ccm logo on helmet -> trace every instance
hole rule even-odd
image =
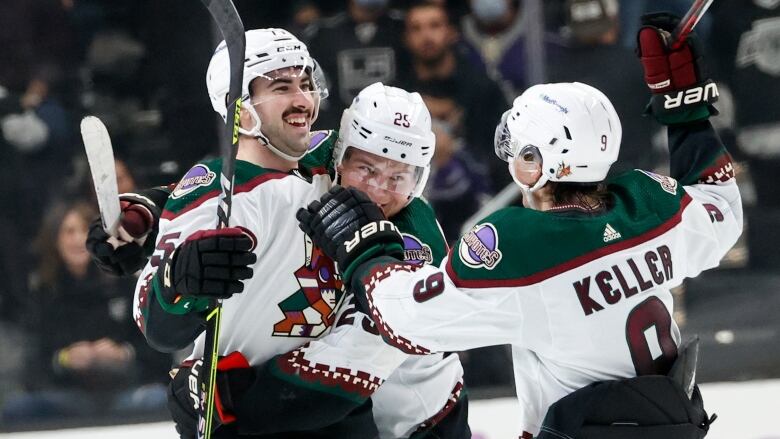
[[[674,96],[668,94],[664,95],[665,100],[664,103],[664,109],[672,109],[680,107],[683,104],[689,105],[704,101],[705,102],[709,102],[720,95],[719,94],[715,83],[709,83],[705,85],[678,92],[675,96]]]
[[[380,232],[393,231],[400,234],[394,224],[387,220],[382,220],[380,221],[372,222],[365,225],[359,230],[355,232],[354,237],[350,240],[345,242],[346,252],[351,252],[360,242],[360,241]]]
[[[303,50],[303,46],[299,44],[288,46],[277,47],[277,53],[291,51],[299,51]]]

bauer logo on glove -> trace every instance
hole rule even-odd
[[[354,233],[354,237],[344,243],[346,252],[351,252],[361,241],[369,238],[379,232],[395,232],[400,233],[394,224],[388,220],[383,220],[366,224]]]
[[[718,112],[710,105],[717,101],[719,95],[716,84],[708,77],[702,58],[702,49],[694,33],[689,34],[683,42],[672,41],[672,33],[680,22],[679,18],[667,13],[655,13],[642,16],[642,25],[637,36],[637,52],[644,70],[644,80],[653,94],[645,112],[651,114],[661,123],[667,125],[693,122],[705,119]]]

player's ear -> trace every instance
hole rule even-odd
[[[246,106],[251,105],[250,101],[242,104],[242,107],[240,111],[240,127],[246,130],[250,130],[254,128],[255,123],[249,111]]]

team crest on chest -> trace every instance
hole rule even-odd
[[[670,177],[657,174],[648,171],[642,170],[638,170],[649,177],[659,183],[664,191],[673,195],[676,195],[676,191],[678,184],[676,180]]]
[[[217,175],[206,166],[199,163],[189,170],[171,193],[171,198],[180,198],[192,192],[200,187],[207,187],[213,182]]]
[[[419,266],[426,264],[433,264],[433,259],[432,251],[429,245],[423,243],[420,239],[415,236],[410,234],[402,233],[404,244],[404,260],[409,263]]]
[[[273,335],[291,337],[318,337],[334,324],[335,311],[343,296],[343,283],[335,268],[335,263],[329,258],[317,247],[313,245],[311,239],[305,236],[306,257],[303,265],[293,272],[301,288],[278,304],[286,318],[274,324]]]
[[[490,223],[484,223],[476,226],[467,234],[462,238],[459,244],[458,253],[460,258],[463,263],[472,268],[484,268],[491,270],[496,267],[502,258],[502,254],[498,247],[498,234],[494,225]]]

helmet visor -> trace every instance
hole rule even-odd
[[[372,190],[388,191],[406,197],[411,197],[422,182],[425,168],[401,162],[377,155],[348,145],[337,168],[342,180],[342,186],[353,186],[370,194]]]
[[[320,74],[312,74],[315,70],[312,65],[280,68],[263,74],[256,74],[251,83],[251,104],[255,106],[282,97],[290,98],[299,95],[318,107],[320,100],[327,97],[327,88],[320,88],[325,86],[324,77]]]
[[[512,110],[507,110],[502,116],[501,120],[496,128],[494,136],[494,149],[497,156],[503,161],[507,162],[514,157],[514,150],[516,142],[513,141],[511,133],[507,124],[507,120]]]

